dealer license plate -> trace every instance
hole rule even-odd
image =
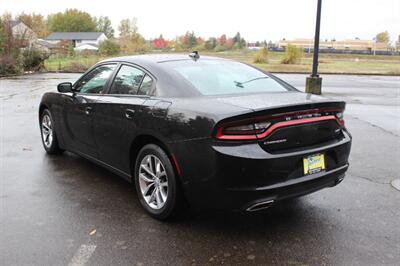
[[[304,172],[305,175],[312,174],[314,174],[322,171],[325,170],[325,161],[324,154],[316,154],[303,158]]]

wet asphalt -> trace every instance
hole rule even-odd
[[[47,156],[43,149],[40,138],[37,115],[39,100],[44,92],[56,89],[56,84],[65,81],[74,81],[80,74],[37,74],[10,79],[0,79],[0,265],[273,265],[400,265],[400,193],[389,182],[400,177],[400,77],[358,76],[323,76],[323,89],[325,97],[347,100],[346,123],[354,138],[350,162],[351,166],[345,179],[340,185],[274,206],[264,213],[252,214],[188,211],[178,221],[167,223],[159,222],[147,216],[140,206],[132,185],[106,170],[78,156],[67,152],[60,156]],[[278,75],[300,89],[304,89],[305,75]]]

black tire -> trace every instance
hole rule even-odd
[[[41,113],[40,120],[40,128],[42,143],[44,148],[48,154],[61,154],[64,150],[60,148],[54,126],[54,121],[50,111],[46,109]],[[45,138],[44,135],[46,128],[43,124],[48,118],[50,122],[50,129],[52,134],[50,140],[50,137]]]
[[[176,175],[172,164],[166,152],[161,148],[157,145],[153,144],[147,144],[140,150],[135,163],[135,172],[134,177],[135,185],[138,197],[141,204],[144,209],[153,217],[160,220],[169,220],[175,217],[179,212],[181,208],[182,204],[182,192],[179,183],[179,181]],[[167,191],[167,196],[165,201],[162,207],[158,209],[152,208],[146,200],[142,192],[139,179],[139,173],[143,173],[143,168],[141,168],[141,164],[144,159],[149,157],[153,158],[156,157],[161,161],[162,165],[166,172],[167,180],[162,181],[158,181],[158,186],[162,182],[168,184]],[[156,185],[153,185],[154,189],[155,190]],[[141,180],[142,184],[145,181]]]

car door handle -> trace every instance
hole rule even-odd
[[[85,113],[86,115],[90,115],[92,112],[92,107],[86,107],[85,109]]]
[[[135,113],[135,111],[131,109],[126,109],[125,112],[125,117],[128,119],[132,119]]]

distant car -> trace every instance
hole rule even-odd
[[[191,206],[252,211],[262,210],[281,200],[306,194],[327,187],[335,186],[343,179],[348,166],[348,159],[351,146],[351,136],[345,128],[343,117],[345,103],[303,93],[274,76],[259,69],[239,62],[212,57],[200,57],[196,52],[189,55],[146,55],[116,58],[103,61],[95,65],[73,84],[65,83],[58,84],[58,92],[45,93],[40,104],[39,115],[42,140],[45,150],[52,155],[66,150],[78,154],[112,171],[135,184],[140,203],[149,214],[158,219],[166,219],[175,215],[185,201]]]

